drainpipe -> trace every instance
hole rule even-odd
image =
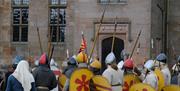
[[[166,48],[164,48],[166,55],[167,53],[167,39],[168,35],[167,37],[168,31],[168,0],[165,0],[165,20],[164,18],[165,24],[165,34],[164,38],[165,36],[164,43],[165,41],[165,46],[164,47]]]
[[[168,40],[169,42],[168,35],[168,18],[169,14],[168,16],[169,12],[169,0],[165,0],[165,51],[168,56],[168,60],[169,60],[170,56],[167,54],[169,54],[169,50],[167,49],[169,49]],[[168,62],[169,62],[170,61],[168,61]]]
[[[164,12],[165,12],[163,8],[158,4],[157,5],[157,6],[161,12],[162,23],[161,21],[162,25],[161,24],[162,28],[162,31],[161,29],[162,36],[161,34],[162,40],[162,47],[161,52],[165,52],[164,47],[165,44],[164,43],[165,38],[164,35]]]

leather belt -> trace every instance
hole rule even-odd
[[[44,89],[49,90],[49,88],[47,87],[41,86],[36,87],[39,89]]]

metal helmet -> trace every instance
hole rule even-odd
[[[87,63],[88,57],[87,59],[87,54],[83,53],[85,52],[80,52],[76,57],[76,61],[79,63]]]
[[[129,55],[125,50],[124,48],[121,53],[121,57],[124,61],[125,60],[129,57]]]
[[[114,53],[112,52],[110,53],[106,56],[105,61],[106,64],[110,64],[114,62],[116,58],[115,57]]]
[[[119,69],[122,69],[124,64],[124,62],[122,61],[120,61],[117,66],[118,66]]]
[[[69,65],[77,65],[76,56],[75,55],[71,57],[67,63]]]
[[[160,53],[156,58],[157,61],[161,62],[166,63],[167,56],[163,53]]]
[[[101,63],[99,62],[100,61],[95,58],[94,60],[90,65],[90,67],[98,69],[102,68],[101,67]]]
[[[134,63],[133,65],[133,60],[129,58],[130,59],[125,60],[123,67],[124,65],[124,67],[129,69],[133,69]]]
[[[151,71],[154,66],[154,61],[153,60],[149,60],[145,62],[147,63],[144,64],[144,67],[150,71]]]

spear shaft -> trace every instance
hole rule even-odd
[[[131,53],[130,58],[132,58],[134,52],[139,39],[142,31],[142,29],[141,29],[138,34],[138,36],[135,42],[135,44]]]
[[[111,47],[111,52],[113,52],[114,48],[115,38],[117,26],[117,16],[115,19],[115,26],[113,34],[112,46]]]
[[[104,17],[108,4],[109,6],[110,0],[109,1],[107,5],[106,4],[104,10],[102,14],[100,22],[99,27],[95,35],[95,39],[94,40],[92,49],[90,53],[89,60],[90,60],[94,51],[95,46],[99,32],[101,28],[101,27]]]

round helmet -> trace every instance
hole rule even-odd
[[[124,50],[122,50],[121,55],[121,59],[125,60],[126,59],[128,58],[129,54]]]
[[[101,64],[95,57],[94,61],[90,64],[90,67],[94,68],[99,69],[101,68]]]
[[[71,57],[67,63],[69,65],[77,65],[76,58],[75,54],[74,56]]]
[[[161,62],[166,63],[167,56],[163,53],[160,53],[156,58],[157,61]]]
[[[88,59],[86,54],[84,52],[80,52],[76,57],[76,61],[79,63],[87,63],[87,59]]]
[[[116,58],[115,57],[114,53],[112,52],[108,54],[105,60],[106,64],[110,64],[114,62]]]
[[[154,61],[153,60],[150,60],[146,61],[146,63],[144,65],[145,68],[149,70],[153,70],[152,69],[154,66]]]
[[[124,64],[124,62],[122,61],[120,61],[117,66],[118,66],[119,69],[122,69]]]
[[[133,69],[133,60],[129,58],[130,59],[125,60],[124,65],[124,67],[129,69]]]

